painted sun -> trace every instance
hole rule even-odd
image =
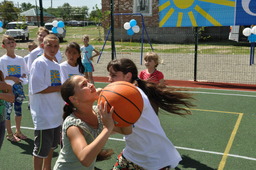
[[[222,22],[225,22],[225,16],[232,14],[233,15],[232,11],[234,11],[235,4],[235,0],[159,0],[159,14],[160,18],[159,25],[161,27],[171,27],[194,26],[198,26],[206,24],[214,26],[219,26],[223,25]],[[224,15],[219,15],[222,14]]]

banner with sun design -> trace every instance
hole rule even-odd
[[[242,25],[256,25],[256,0],[159,0],[159,27],[185,27],[208,26],[219,26]]]
[[[51,86],[57,86],[61,85],[61,83],[60,74],[58,70],[52,70],[50,71],[51,77]]]
[[[12,76],[20,78],[21,76],[21,67],[18,65],[8,65],[7,68],[9,77],[10,76]]]

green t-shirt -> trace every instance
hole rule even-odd
[[[98,130],[91,127],[83,121],[72,114],[67,117],[63,123],[62,128],[62,137],[63,147],[60,152],[57,160],[53,169],[56,170],[94,170],[94,166],[96,159],[95,160],[90,166],[91,167],[84,167],[80,162],[74,153],[70,142],[67,136],[67,129],[72,126],[76,126],[82,129],[84,134],[84,136],[88,144],[90,144],[101,132],[103,128],[103,125],[99,116],[99,114],[97,114],[98,116],[99,126]],[[98,111],[95,107],[95,111],[97,112]]]
[[[4,119],[5,121],[5,101],[0,99],[0,121],[1,123]],[[1,89],[0,92],[1,93],[2,93]]]

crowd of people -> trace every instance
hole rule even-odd
[[[46,28],[40,27],[37,33],[37,38],[38,44],[32,43],[28,45],[29,54],[24,57],[15,54],[16,43],[13,37],[4,35],[2,41],[2,48],[6,49],[6,53],[0,59],[0,148],[5,137],[5,128],[7,133],[6,138],[12,142],[18,142],[28,138],[21,130],[22,111],[21,106],[25,96],[22,86],[28,82],[29,92],[29,106],[34,126],[34,134],[33,165],[35,170],[50,170],[53,166],[55,170],[76,169],[94,169],[96,158],[102,153],[103,148],[111,134],[118,133],[125,136],[125,147],[117,157],[117,162],[112,166],[114,170],[129,169],[143,170],[170,169],[176,167],[181,160],[181,156],[166,135],[162,127],[158,117],[159,109],[162,109],[172,114],[183,115],[191,114],[187,108],[194,106],[191,102],[192,96],[186,93],[178,92],[175,89],[165,85],[164,79],[164,75],[161,71],[157,70],[157,66],[161,63],[159,56],[153,52],[146,53],[144,60],[146,69],[139,72],[135,64],[132,60],[125,58],[113,60],[106,64],[106,69],[109,73],[109,82],[122,81],[126,81],[136,85],[143,99],[144,105],[141,116],[135,124],[127,127],[119,127],[115,126],[112,114],[115,108],[113,106],[109,112],[107,110],[107,103],[99,103],[95,105],[100,93],[101,89],[96,89],[94,83],[93,74],[94,70],[92,62],[93,58],[100,54],[89,42],[89,36],[85,34],[82,38],[83,45],[81,46],[76,42],[71,42],[66,46],[65,53],[67,60],[62,62],[62,58],[59,47],[59,38],[49,32]],[[14,105],[16,129],[15,133],[12,132],[10,120],[13,106]],[[57,148],[61,142],[61,149],[57,161],[52,163],[53,150]]]

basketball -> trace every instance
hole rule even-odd
[[[108,112],[113,105],[114,107],[114,111],[112,116],[115,122],[115,126],[122,127],[126,127],[131,125],[135,123],[139,118],[142,112],[143,106],[143,100],[141,95],[137,87],[132,84],[128,82],[122,81],[118,81],[110,84],[103,88],[99,96],[98,102],[99,104],[101,100],[104,104],[105,100],[108,104]]]

